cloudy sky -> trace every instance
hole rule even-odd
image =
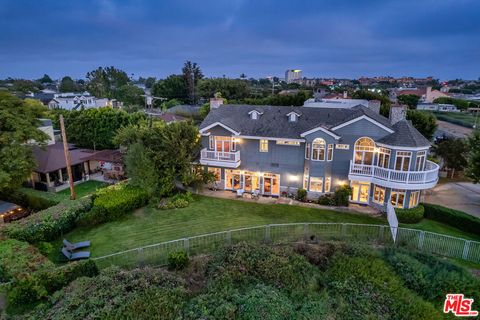
[[[253,78],[273,75],[282,76],[287,68],[302,68],[306,77],[353,77],[383,75],[400,76],[432,76],[442,79],[460,78],[475,79],[480,78],[480,0],[310,0],[190,0],[29,0],[0,0],[0,79],[8,76],[35,78],[47,73],[55,78],[67,75],[79,78],[96,67],[113,65],[135,75],[160,77],[179,72],[185,59],[198,62],[207,76],[237,77],[241,72]]]

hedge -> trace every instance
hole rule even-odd
[[[149,197],[148,193],[143,189],[123,183],[98,190],[94,195],[93,206],[89,212],[84,212],[77,220],[78,223],[82,225],[94,225],[105,222],[115,220],[127,213],[145,205]]]
[[[422,203],[425,209],[425,217],[429,219],[441,222],[457,228],[466,232],[472,233],[480,236],[480,219],[461,211],[445,207],[438,205],[426,203]]]
[[[22,274],[27,274],[46,268],[50,268],[54,266],[48,259],[41,254],[37,248],[29,244],[29,243],[13,239],[4,238],[0,238],[0,283],[4,282],[8,282],[21,275]]]
[[[425,208],[421,205],[417,205],[419,206],[413,208],[407,209],[401,209],[395,208],[395,212],[399,221],[399,222],[408,224],[421,222],[422,218],[423,220]]]
[[[61,267],[40,270],[31,274],[24,274],[15,280],[8,291],[7,298],[9,306],[19,306],[25,304],[35,303],[46,298],[51,294],[61,289],[77,278],[82,277],[92,277],[99,274],[98,268],[93,260],[86,260],[84,261],[74,262]]]
[[[38,212],[18,221],[6,225],[4,230],[5,234],[12,238],[33,243],[37,243],[43,241],[51,241],[72,230],[76,225],[76,221],[79,215],[90,210],[92,202],[91,198],[86,197],[73,201],[65,201],[60,203],[45,210]]]

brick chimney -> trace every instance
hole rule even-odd
[[[377,100],[372,100],[368,101],[368,106],[366,106],[374,112],[378,114],[380,113],[381,101]]]
[[[406,118],[407,111],[408,107],[406,105],[394,104],[395,105],[391,105],[390,110],[389,116],[390,122],[392,125],[402,120],[405,120]]]

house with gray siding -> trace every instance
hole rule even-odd
[[[285,193],[294,193],[301,188],[307,189],[309,199],[314,199],[325,193],[334,192],[337,187],[348,184],[354,189],[350,202],[384,207],[388,202],[399,208],[410,208],[418,205],[422,191],[434,187],[438,180],[438,165],[427,160],[430,142],[419,133],[405,117],[405,106],[392,106],[390,119],[378,114],[378,109],[373,110],[361,105],[350,108],[321,108],[274,106],[223,105],[211,110],[200,126],[202,148],[199,162],[208,170],[214,173],[221,188],[234,191],[252,192],[256,190],[262,195],[279,196]]]

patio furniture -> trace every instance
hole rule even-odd
[[[245,191],[244,189],[237,189],[236,193],[237,191],[237,197],[243,197],[243,195]]]
[[[259,189],[255,189],[252,193],[252,199],[256,198],[257,199],[258,199],[260,194],[260,190]]]
[[[90,252],[86,251],[82,251],[71,253],[73,252],[68,251],[66,247],[63,247],[61,251],[62,253],[69,261],[73,261],[83,259],[88,259],[90,256]]]
[[[68,240],[64,239],[63,242],[65,249],[66,247],[68,251],[73,251],[82,248],[89,247],[90,245],[90,241],[86,241],[75,243],[70,243]]]

